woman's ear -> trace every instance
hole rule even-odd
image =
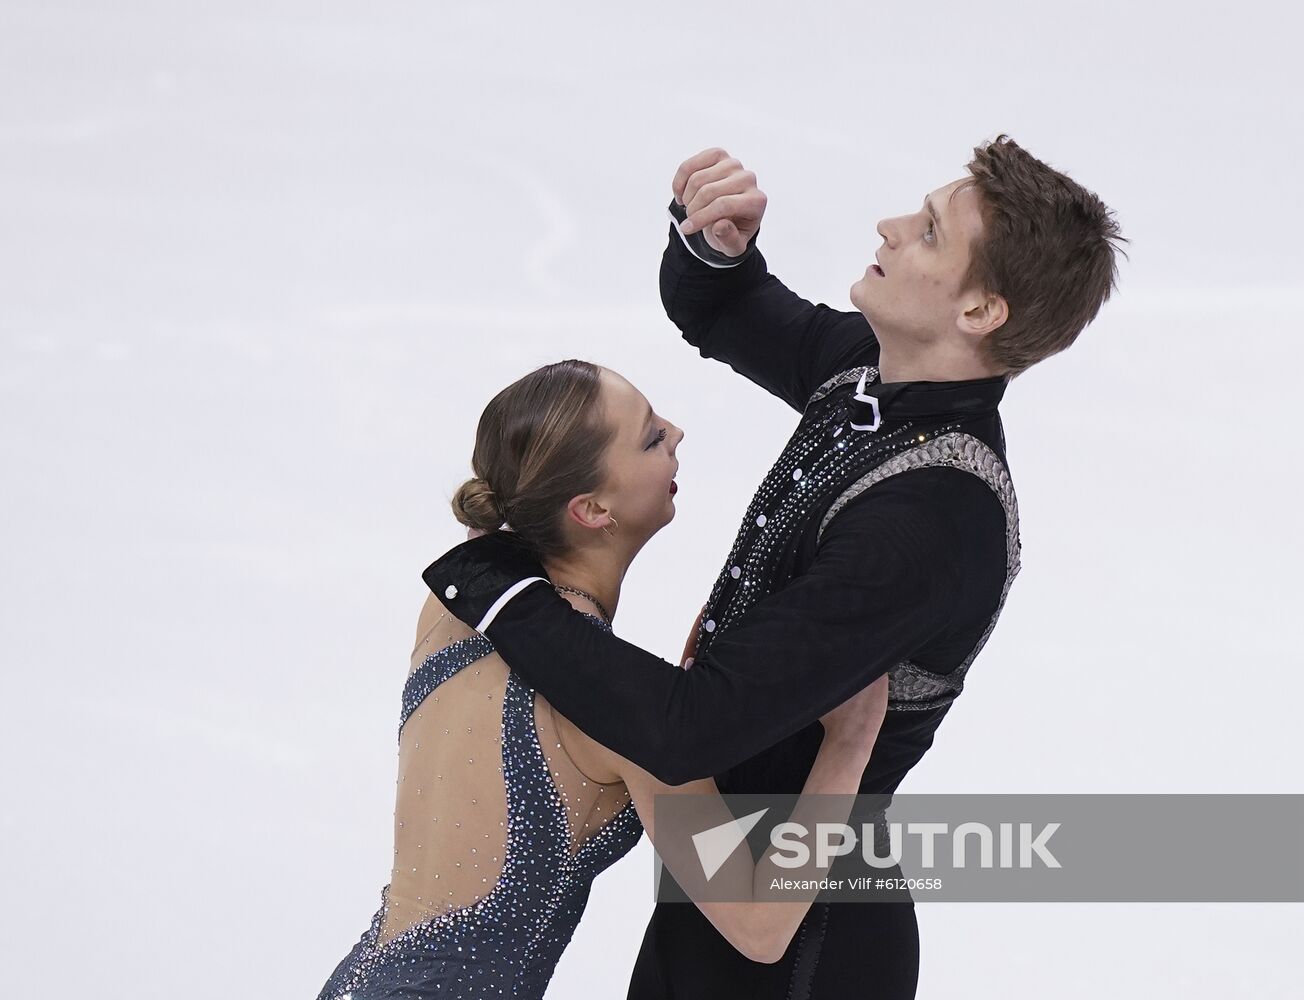
[[[582,494],[571,499],[567,506],[567,516],[574,522],[584,528],[596,530],[601,528],[606,522],[608,511],[592,494]]]

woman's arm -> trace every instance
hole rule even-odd
[[[712,778],[674,786],[659,781],[649,773],[612,752],[613,767],[627,785],[639,817],[667,867],[703,913],[736,950],[754,962],[771,963],[781,960],[818,891],[804,889],[798,897],[785,892],[783,902],[773,899],[767,888],[775,878],[819,880],[830,867],[817,865],[815,851],[804,867],[780,867],[773,862],[777,849],[771,849],[755,864],[745,838],[710,881],[710,900],[706,899],[706,878],[687,831],[657,832],[653,808],[656,796],[703,796],[702,809],[694,817],[694,833],[734,820]],[[812,830],[816,823],[845,823],[887,708],[888,679],[885,675],[822,718],[826,733],[800,799],[789,820]],[[836,796],[815,800],[808,796]]]

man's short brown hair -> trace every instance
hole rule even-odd
[[[1003,133],[994,140],[974,148],[974,159],[966,166],[980,194],[984,233],[970,246],[971,262],[962,285],[966,289],[975,287],[1004,296],[1010,310],[1007,320],[987,337],[989,360],[1013,377],[1034,364],[1070,346],[1108,298],[1117,281],[1116,243],[1125,241],[1112,211],[1093,193],[1028,153]]]

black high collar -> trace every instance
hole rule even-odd
[[[880,411],[884,419],[932,416],[960,416],[993,411],[999,406],[1008,383],[1006,376],[1000,375],[976,379],[945,381],[913,381],[882,383],[875,374],[875,382],[866,382],[865,393],[878,399]]]

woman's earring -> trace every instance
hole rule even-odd
[[[618,530],[619,526],[618,521],[613,517],[615,516],[610,516],[611,522],[615,524]],[[608,530],[606,526],[603,526],[603,530],[607,533],[609,537],[614,537],[610,531]]]

